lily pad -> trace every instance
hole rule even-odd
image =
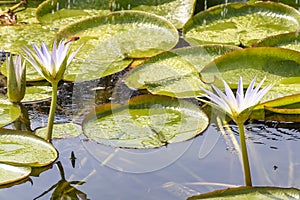
[[[300,39],[299,32],[295,31],[297,32],[293,32],[271,36],[261,40],[255,44],[254,45],[254,46],[259,47],[268,46],[273,47],[277,47],[286,48],[298,51],[300,51]]]
[[[17,105],[9,102],[6,96],[2,95],[0,95],[0,117],[1,115],[0,122],[0,127],[2,127],[14,121],[20,116],[21,112],[20,106]]]
[[[4,163],[22,165],[32,166],[34,167],[45,166],[53,162],[57,159],[58,155],[56,150],[53,145],[38,137],[29,132],[12,130],[8,130],[2,129],[0,132],[0,162]]]
[[[181,29],[183,26],[193,14],[195,2],[197,1],[193,0],[165,0],[161,1],[145,0],[112,0],[111,2],[111,6],[113,10],[139,10],[144,11],[158,15],[164,17],[175,25],[177,29]]]
[[[104,54],[102,58],[101,56],[97,61],[95,60],[86,60],[74,59],[70,65],[71,66],[68,66],[64,75],[63,80],[72,82],[77,81],[77,82],[84,81],[92,80],[107,76],[118,72],[123,70],[124,69],[129,66],[133,59],[127,58],[126,58],[122,60],[106,60],[105,56],[108,56]],[[96,52],[91,52],[92,56]],[[101,61],[101,58],[105,59]]]
[[[300,194],[300,190],[295,188],[289,188],[269,187],[240,187],[236,188],[229,188],[221,190],[217,190],[212,192],[206,193],[196,196],[188,198],[188,200],[206,199],[223,200],[235,200],[233,199],[241,200],[256,199],[256,200],[260,199],[264,200],[271,199],[296,199],[298,198]]]
[[[90,112],[83,121],[83,133],[89,138],[99,143],[115,147],[138,148],[150,148],[159,147],[171,143],[184,141],[192,138],[204,131],[208,125],[208,118],[204,112],[199,109],[199,107],[192,103],[183,100],[162,96],[143,95],[129,99],[129,102],[123,105],[115,104],[106,104],[95,108],[95,111]]]
[[[261,111],[261,110],[265,110],[263,109],[276,113],[289,115],[287,114],[300,114],[300,105],[299,107],[300,101],[300,92],[299,90],[299,94],[297,94],[280,98],[274,100],[268,101],[259,105],[255,107],[253,114],[257,117]]]
[[[273,88],[266,94],[262,101],[263,102],[274,100],[280,98],[285,97],[285,101],[288,101],[289,95],[300,94],[300,54],[299,52],[287,49],[271,47],[260,47],[258,48],[251,48],[235,51],[227,54],[216,59],[207,65],[201,72],[201,77],[204,82],[214,82],[218,85],[218,79],[223,79],[233,88],[237,87],[236,83],[238,82],[240,76],[243,76],[243,81],[245,86],[249,85],[252,79],[256,76],[258,82],[266,77],[265,85],[274,84]],[[300,101],[300,98],[295,100]]]
[[[194,45],[206,43],[217,43],[250,46],[257,41],[272,35],[291,32],[299,29],[300,21],[300,13],[295,9],[286,5],[272,2],[258,2],[253,4],[239,3],[234,3],[222,4],[208,9],[199,13],[190,19],[185,25],[183,29],[183,33],[185,40]]]
[[[24,19],[24,23],[16,25],[8,26],[1,26],[0,31],[0,43],[1,49],[14,53],[20,53],[24,52],[20,49],[26,46],[31,46],[32,43],[40,44],[43,42],[50,43],[48,44],[52,43],[56,32],[47,27],[44,27],[39,24],[33,23],[29,23],[31,19],[32,18],[27,18],[29,19]]]
[[[55,139],[71,138],[79,136],[82,133],[81,126],[78,125],[73,123],[64,123],[60,124],[54,124],[53,129],[53,133],[52,138]],[[43,128],[38,128],[35,132],[36,135],[46,139],[47,135],[47,127],[41,127]]]
[[[62,0],[47,0],[39,5],[36,11],[36,16],[39,21],[43,24],[48,24],[54,27],[58,28],[73,22],[86,18],[97,15],[105,15],[110,12],[109,7],[109,0],[102,1],[96,0],[82,0],[78,1]]]
[[[2,163],[0,163],[0,185],[8,184],[14,182],[21,180],[29,176],[31,172],[31,167],[27,166],[15,166]]]
[[[205,1],[197,1],[196,4],[196,13],[200,12],[201,11],[205,10],[213,6],[226,3],[233,2],[246,2],[249,0],[209,0]]]
[[[293,7],[297,9],[300,7],[300,2],[297,0],[267,0],[270,1],[276,2],[278,3],[282,3]],[[254,3],[262,0],[249,0],[248,4],[249,3]]]
[[[200,81],[199,74],[203,67],[214,59],[222,55],[232,51],[241,49],[235,46],[223,45],[204,45],[202,46],[181,48],[169,52],[165,52],[149,59],[129,72],[125,81],[128,86],[132,88],[146,88],[153,94],[158,94],[176,97],[194,97],[203,94],[199,87],[207,87]]]
[[[87,19],[71,24],[57,33],[58,38],[66,38],[75,35],[79,36],[81,41],[85,43],[81,51],[79,52],[78,57],[81,57],[84,53],[86,58],[90,54],[91,50],[101,51],[102,47],[107,49],[102,50],[114,58],[121,58],[128,57],[132,58],[147,57],[153,56],[162,52],[173,48],[176,44],[179,38],[176,28],[169,22],[165,19],[152,14],[140,11],[120,11],[118,12],[113,12],[109,15],[105,16],[98,16]],[[89,52],[85,52],[86,48],[88,48]],[[101,59],[107,59],[107,55],[106,57]]]
[[[149,57],[171,49],[176,45],[179,37],[176,28],[169,22],[162,18],[152,14],[140,11],[121,11],[119,12],[114,12],[106,16],[100,16],[94,17],[71,24],[60,31],[57,36],[59,38],[67,38],[75,35],[81,38],[73,46],[84,44],[80,51],[77,53],[78,63],[75,62],[69,66],[68,72],[69,74],[73,67],[76,71],[80,71],[79,75],[75,79],[81,81],[86,80],[91,80],[88,74],[95,76],[98,78],[115,73],[117,70],[121,70],[125,68],[130,64],[131,60],[126,58],[132,58]]]
[[[207,86],[203,83],[202,83],[197,75],[198,74],[190,74],[192,75],[187,75],[175,77],[168,79],[159,80],[159,81],[146,82],[146,87],[148,91],[152,94],[164,95],[167,96],[181,98],[195,97],[199,96],[203,94],[203,91],[200,90],[200,87],[206,88]]]
[[[26,92],[23,100],[21,101],[24,102],[30,102],[39,101],[51,98],[52,91],[52,87],[48,86],[29,86],[31,87],[26,87]]]

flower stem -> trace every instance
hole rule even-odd
[[[47,139],[50,143],[52,141],[52,137],[53,127],[54,119],[56,108],[57,97],[58,83],[52,83],[52,97],[51,102],[50,111],[48,119],[47,134]]]
[[[248,186],[252,186],[251,174],[250,169],[248,156],[246,144],[244,130],[244,123],[237,123],[239,131],[240,141],[241,150],[242,154],[243,165],[244,171],[244,179],[247,187]]]

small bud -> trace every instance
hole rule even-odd
[[[20,103],[23,98],[24,98],[26,87],[26,69],[25,62],[24,60],[22,64],[22,59],[21,55],[19,55],[14,58],[11,56],[7,57],[7,87],[8,91],[7,94],[10,101],[14,103]]]

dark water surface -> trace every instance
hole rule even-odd
[[[74,187],[86,194],[88,199],[145,199],[149,200],[160,199],[184,199],[189,196],[222,188],[243,185],[243,175],[238,152],[235,147],[233,138],[238,139],[235,126],[231,125],[232,133],[227,131],[224,135],[218,130],[215,125],[211,125],[204,134],[197,137],[192,140],[156,149],[146,150],[115,149],[92,142],[82,136],[75,138],[54,140],[54,145],[60,153],[59,159],[65,172],[65,180],[70,181],[83,181],[86,183]],[[253,185],[262,185],[300,188],[300,158],[299,153],[300,149],[299,140],[300,135],[299,124],[286,124],[272,123],[267,124],[257,123],[247,125],[248,143],[253,180]],[[37,177],[30,177],[31,181],[0,190],[0,199],[33,199],[37,197],[61,180],[59,169],[55,163],[52,168],[42,173]],[[38,199],[50,199],[53,190]],[[75,167],[72,166],[71,151],[76,156]]]

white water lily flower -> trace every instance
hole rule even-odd
[[[233,92],[230,88],[228,84],[224,81],[224,88],[225,92],[223,92],[218,88],[213,85],[211,86],[215,93],[209,91],[203,88],[200,88],[207,93],[206,97],[212,102],[201,100],[215,107],[219,110],[225,111],[235,122],[240,121],[238,120],[246,121],[250,114],[252,110],[260,101],[265,94],[270,90],[273,85],[272,84],[261,89],[260,88],[265,80],[265,77],[254,89],[255,80],[256,82],[256,77],[253,79],[247,89],[245,95],[244,93],[242,77],[240,77],[237,90],[235,96]],[[241,116],[241,113],[245,113],[247,116]]]
[[[7,57],[7,69],[8,73],[7,80],[7,86],[8,90],[7,94],[10,101],[15,103],[19,103],[24,98],[26,87],[26,73],[25,60],[22,64],[22,59],[21,54],[13,58],[12,56]]]
[[[78,48],[75,52],[71,53],[70,54],[69,48],[70,44],[69,42],[65,43],[62,39],[57,46],[56,42],[55,40],[52,47],[52,51],[50,51],[45,43],[42,43],[41,47],[39,49],[37,45],[33,44],[32,45],[35,51],[36,52],[34,52],[27,47],[23,48],[23,50],[26,54],[27,55],[26,60],[33,65],[34,68],[48,81],[52,83],[55,82],[59,82],[62,78],[67,66],[68,66],[77,53],[78,51],[81,47]]]

